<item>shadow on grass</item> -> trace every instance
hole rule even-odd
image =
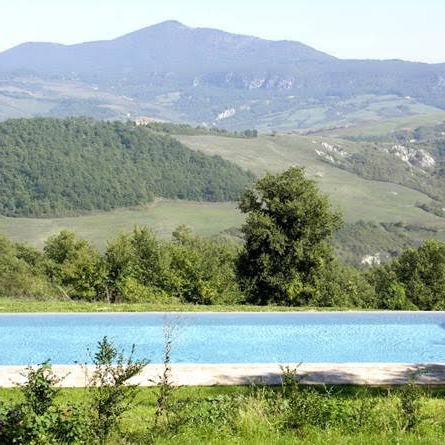
[[[297,376],[301,384],[312,385],[365,385],[372,386],[405,384],[411,382],[426,385],[445,385],[445,364],[424,364],[402,365],[369,364],[365,365],[342,365],[334,366],[326,365],[302,366],[297,369]],[[282,370],[265,370],[256,372],[252,370],[243,375],[241,370],[233,369],[230,373],[216,373],[212,376],[216,384],[243,385],[253,383],[260,383],[270,385],[278,385],[282,383]]]

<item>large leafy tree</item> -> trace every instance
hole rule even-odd
[[[302,168],[293,167],[279,175],[267,174],[246,191],[240,201],[240,210],[248,215],[242,230],[245,238],[245,246],[238,260],[237,268],[240,285],[250,303],[265,304],[271,303],[294,305],[303,305],[314,298],[318,273],[332,258],[331,248],[326,241],[341,224],[341,215],[332,209],[327,197],[320,193],[314,181],[306,178]]]
[[[427,240],[417,249],[408,249],[396,260],[392,263],[391,267],[394,272],[398,282],[402,285],[408,300],[418,308],[424,310],[443,310],[445,307],[445,244],[439,241],[431,240]]]
[[[101,295],[105,276],[105,272],[100,255],[96,248],[89,242],[81,239],[77,239],[74,233],[68,230],[64,230],[59,233],[49,238],[46,242],[44,248],[44,252],[46,259],[46,274],[65,296],[70,298],[92,300],[96,299]]]

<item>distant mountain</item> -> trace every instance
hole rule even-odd
[[[362,113],[372,111],[367,117],[373,119],[420,113],[436,112],[445,108],[445,64],[434,65],[401,61],[341,60],[297,42],[285,41],[272,41],[205,28],[190,28],[174,21],[168,21],[107,41],[98,41],[66,46],[52,43],[25,43],[0,54],[0,118],[25,115],[90,115],[102,118],[148,116],[160,119],[185,121],[238,129],[256,126],[260,129],[292,129],[351,123],[364,118]],[[392,100],[380,107],[382,96]]]
[[[67,46],[51,43],[25,43],[0,54],[0,66],[2,71],[27,70],[46,75],[67,75],[73,73],[87,79],[98,75],[103,79],[112,79],[145,74],[170,74],[188,76],[229,70],[238,72],[255,70],[283,70],[290,73],[302,62],[321,62],[336,59],[300,43],[286,41],[274,42],[246,36],[231,34],[213,29],[189,28],[175,21],[169,21],[157,25],[151,26],[109,41],[99,41]]]

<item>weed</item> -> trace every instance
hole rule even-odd
[[[124,412],[128,411],[131,407],[138,390],[138,386],[134,384],[129,384],[130,379],[140,374],[148,362],[145,360],[133,360],[135,348],[134,344],[129,355],[126,359],[123,352],[118,350],[105,336],[102,340],[98,342],[98,348],[93,357],[93,362],[95,370],[89,383],[92,394],[90,413],[94,420],[92,434],[98,439],[100,443],[104,444],[111,433],[118,425],[119,419]]]

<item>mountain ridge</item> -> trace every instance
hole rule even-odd
[[[341,103],[355,97],[375,96],[378,100],[364,101],[363,108],[351,107],[361,120],[372,109],[372,118],[385,118],[445,110],[445,64],[430,64],[397,60],[368,60],[339,59],[299,42],[284,40],[269,40],[207,28],[190,28],[176,21],[166,21],[115,38],[70,45],[36,42],[23,44],[0,53],[0,76],[5,79],[0,85],[0,118],[19,117],[18,109],[24,115],[51,115],[55,116],[88,115],[94,117],[123,119],[141,116],[237,129],[260,126],[272,130],[283,127],[289,130],[311,128],[313,123],[307,116],[322,113],[316,126],[352,124],[356,118],[350,117],[351,106],[344,107]],[[33,94],[30,75],[40,82],[37,99],[45,105],[36,113],[34,101],[30,106],[27,95]],[[81,98],[69,82],[76,82],[75,89],[88,88],[98,92],[93,96],[86,91]],[[391,105],[380,106],[381,97],[390,96],[396,98]],[[53,81],[64,82],[63,94],[53,85]],[[413,102],[400,101],[409,97]]]
[[[179,67],[160,63],[149,65],[150,58],[141,54],[141,48],[151,44],[150,49],[158,59],[165,56],[166,49],[170,49],[170,58],[174,58],[174,46],[179,47],[182,57],[178,61],[184,63],[185,59],[196,53],[195,57],[210,57],[210,61],[214,64],[222,52],[227,58],[227,53],[233,50],[233,44],[239,50],[244,50],[238,57],[236,54],[233,61],[240,62],[239,57],[251,53],[256,57],[271,56],[271,51],[282,51],[281,57],[292,55],[297,61],[304,60],[318,60],[325,59],[334,60],[335,58],[301,43],[286,40],[278,41],[268,40],[240,34],[233,34],[209,28],[191,28],[174,21],[168,21],[159,24],[150,26],[109,40],[101,40],[68,45],[49,42],[30,42],[22,44],[0,53],[0,69],[11,70],[30,68],[43,73],[48,72],[48,55],[40,52],[45,51],[56,51],[60,54],[52,54],[53,57],[65,56],[82,58],[87,57],[86,53],[92,50],[116,51],[115,58],[128,56],[133,65],[145,61],[144,68],[157,68],[163,70]],[[57,65],[59,70],[69,71],[76,67],[78,71],[83,71],[82,61],[71,60],[71,65],[66,66],[69,62],[63,58],[53,62],[50,66]],[[201,46],[197,44],[203,41],[208,41],[211,47],[205,51],[200,51]],[[93,57],[87,61],[94,68],[99,59]],[[28,49],[32,52],[39,50],[39,59],[35,60],[34,54],[29,54]],[[17,61],[13,58],[18,51],[24,53]],[[285,62],[279,57],[279,63]],[[177,33],[181,33],[180,39]],[[99,61],[103,63],[103,58]],[[44,59],[42,64],[42,55]]]

